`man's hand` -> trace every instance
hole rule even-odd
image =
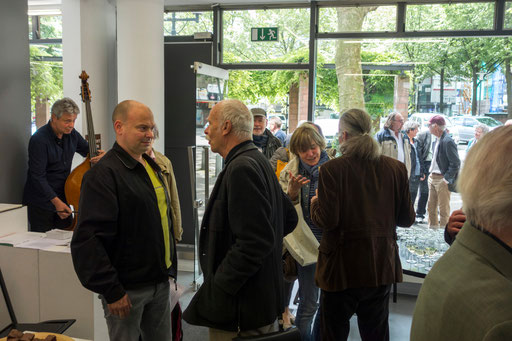
[[[426,177],[426,174],[422,174],[421,178],[420,176],[420,181],[424,181]]]
[[[297,199],[299,192],[300,188],[304,185],[310,182],[310,180],[305,177],[301,175],[297,175],[297,177],[293,176],[291,172],[289,172],[290,180],[289,178],[288,189],[288,194],[289,198],[293,201]]]
[[[93,156],[90,160],[93,165],[97,163],[105,154],[105,151],[103,150],[98,150],[98,155],[94,157]]]
[[[111,314],[114,315],[118,316],[122,319],[128,316],[130,312],[132,305],[130,300],[128,294],[125,294],[121,299],[113,303],[109,304],[108,303],[108,308]]]
[[[452,239],[457,235],[466,220],[466,216],[465,215],[461,209],[452,212],[452,214],[450,215],[448,223],[446,227],[446,230]]]
[[[60,198],[56,197],[52,199],[51,200],[52,204],[55,206],[56,212],[61,219],[65,219],[69,217],[71,215],[72,211],[70,207],[63,202]]]

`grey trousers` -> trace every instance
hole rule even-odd
[[[100,295],[106,319],[110,341],[139,341],[140,335],[143,341],[150,341],[154,340],[171,341],[171,321],[170,298],[170,286],[168,281],[139,289],[126,291],[129,297],[132,305],[129,316],[123,319],[110,314],[107,304],[104,298]]]

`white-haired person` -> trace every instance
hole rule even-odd
[[[388,306],[391,284],[402,281],[402,272],[396,240],[396,226],[408,227],[412,225],[415,219],[414,209],[411,202],[408,181],[408,173],[405,165],[396,159],[382,155],[380,146],[371,135],[372,122],[370,117],[364,110],[350,109],[341,116],[339,123],[339,135],[341,156],[325,163],[320,167],[318,184],[318,196],[312,198],[311,207],[312,222],[323,230],[320,244],[315,280],[321,290],[319,314],[320,339],[326,341],[347,339],[350,327],[350,319],[353,314],[357,314],[359,331],[362,340],[389,340]]]
[[[430,340],[462,340],[466,341],[479,340],[512,340],[512,159],[509,154],[512,149],[512,126],[497,128],[482,138],[468,153],[457,184],[463,203],[463,210],[468,218],[450,248],[436,263],[425,279],[416,303],[411,330],[411,341]]]
[[[471,139],[468,143],[466,151],[469,151],[470,148],[480,140],[483,136],[489,132],[489,128],[488,126],[483,124],[478,124],[480,125],[475,126],[474,130],[474,138]]]
[[[420,181],[424,181],[426,176],[423,172],[423,168],[421,164],[421,160],[419,151],[417,147],[416,140],[416,136],[418,133],[419,127],[418,123],[412,121],[408,121],[404,124],[403,129],[408,137],[411,148],[410,152],[411,154],[411,173],[409,179],[409,185],[411,196],[411,200],[414,206],[420,185]]]

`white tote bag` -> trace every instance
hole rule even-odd
[[[305,266],[317,263],[319,243],[310,228],[305,221],[300,203],[297,203],[295,207],[298,217],[298,223],[293,232],[284,237],[283,242],[285,247],[293,257],[301,266]]]

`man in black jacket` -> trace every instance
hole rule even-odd
[[[169,276],[176,277],[177,267],[176,250],[171,215],[171,202],[159,167],[145,152],[151,144],[155,124],[152,112],[146,105],[133,101],[123,101],[115,108],[112,119],[116,136],[116,143],[97,165],[86,173],[83,180],[79,205],[78,224],[71,243],[72,258],[77,275],[84,287],[99,294],[104,308],[110,339],[135,341],[144,340],[171,340],[169,291]]]
[[[209,126],[204,130],[212,150],[218,153],[225,159],[225,167],[219,175],[207,205],[201,226],[199,250],[201,267],[204,273],[204,282],[183,314],[184,319],[191,324],[210,327],[210,340],[232,340],[239,330],[241,335],[254,335],[266,333],[276,329],[276,320],[284,310],[284,299],[282,261],[282,237],[293,230],[297,223],[297,215],[293,206],[281,189],[270,163],[251,141],[253,122],[251,113],[242,102],[235,100],[224,100],[214,106],[208,118]]]
[[[432,135],[438,138],[433,148],[433,156],[430,168],[429,182],[428,217],[429,227],[434,228],[441,226],[445,226],[448,222],[450,211],[450,201],[451,191],[455,191],[455,182],[457,178],[460,166],[460,161],[456,144],[446,131],[446,124],[444,118],[439,115],[434,115],[429,122],[429,129]]]

